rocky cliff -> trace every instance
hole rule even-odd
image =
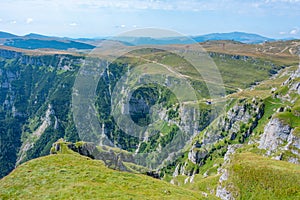
[[[297,87],[299,83],[299,68],[292,72],[287,70],[278,76],[282,82],[278,82],[279,87],[270,91],[270,95],[263,99],[255,98],[255,97],[235,99],[227,102],[226,112],[216,119],[195,138],[191,147],[184,157],[180,158],[167,168],[162,171],[167,172],[172,171],[172,177],[164,176],[166,180],[170,180],[171,183],[179,185],[190,185],[197,184],[194,179],[200,180],[207,184],[206,192],[216,195],[222,199],[235,199],[240,196],[238,187],[241,187],[233,179],[237,174],[233,174],[236,169],[231,167],[236,165],[235,160],[233,166],[231,159],[235,157],[236,152],[254,152],[269,159],[286,161],[295,164],[299,164],[299,147],[300,139],[299,130],[300,122],[298,110],[300,100]],[[218,183],[216,187],[211,187],[207,181],[214,181]],[[251,91],[257,92],[252,87]]]
[[[256,99],[248,100],[243,99],[238,101],[224,114],[218,118],[208,127],[203,131],[199,135],[189,151],[187,156],[187,160],[184,161],[183,164],[178,164],[175,170],[174,174],[181,174],[192,175],[197,173],[197,169],[206,163],[211,156],[217,152],[223,157],[226,152],[227,146],[232,143],[244,143],[251,134],[254,128],[256,127],[259,120],[262,116],[264,112],[264,105],[261,100]],[[189,169],[180,166],[186,166],[190,162],[194,164],[193,171],[189,171]]]
[[[258,148],[266,150],[266,156],[272,156],[276,159],[281,160],[286,160],[291,163],[300,164],[300,137],[295,133],[298,131],[298,127],[296,130],[291,128],[290,125],[286,124],[277,118],[273,118],[266,126],[263,134],[260,139]]]
[[[0,146],[1,150],[0,155],[1,164],[0,177],[6,174],[13,169],[15,165],[27,160],[43,155],[47,155],[53,142],[64,135],[68,135],[69,139],[76,138],[76,131],[71,131],[72,123],[68,118],[68,113],[70,112],[71,88],[76,72],[80,65],[82,58],[69,55],[28,55],[24,53],[4,49],[0,49],[0,119],[1,123]]]

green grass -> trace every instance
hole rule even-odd
[[[236,91],[240,88],[245,89],[247,88],[256,82],[260,82],[266,79],[271,76],[271,71],[277,71],[281,68],[278,66],[274,66],[269,60],[260,58],[248,57],[246,61],[241,57],[237,58],[233,58],[233,55],[229,54],[225,54],[213,53],[211,57],[213,62],[216,63],[217,71],[211,71],[212,69],[205,68],[201,63],[198,69],[200,73],[189,63],[183,58],[179,56],[169,52],[146,49],[148,50],[142,50],[136,51],[130,56],[136,56],[145,60],[149,60],[169,66],[174,70],[180,73],[189,79],[195,82],[200,82],[201,85],[203,80],[200,74],[209,72],[206,70],[210,70],[212,78],[216,73],[220,73],[222,77],[226,90],[232,92]],[[149,73],[154,70],[148,67],[146,71],[150,70]],[[155,69],[159,74],[161,69]],[[214,84],[221,84],[218,82],[214,82]],[[201,88],[196,88],[197,90],[201,90]],[[168,70],[164,70],[169,74]],[[198,64],[196,61],[196,65]]]
[[[300,137],[300,127],[296,127],[293,132],[293,133],[296,137]]]
[[[283,112],[279,113],[276,113],[275,117],[282,121],[283,123],[288,125],[292,127],[292,128],[299,127],[300,127],[300,117],[293,115],[293,113],[289,112]]]
[[[198,175],[195,175],[194,181],[195,182],[184,185],[184,187],[192,190],[199,191],[203,191],[209,194],[213,191],[215,194],[217,186],[219,181],[220,175],[217,175],[209,176],[205,178],[204,179],[201,175],[197,174]]]
[[[272,87],[273,88],[277,88],[276,93],[281,95],[285,92],[286,92],[287,87],[284,88],[286,89],[282,89],[282,83],[288,79],[290,73],[291,73],[298,69],[298,64],[295,66],[291,66],[284,69],[280,71],[276,77],[277,78],[271,79],[267,79],[263,81],[258,85],[253,88],[255,89],[247,89],[231,95],[230,96],[234,98],[250,98],[257,97],[263,99],[265,99],[273,95],[276,92],[271,92]]]
[[[264,132],[264,128],[269,121],[271,117],[276,111],[279,107],[283,105],[280,99],[272,98],[273,97],[269,97],[265,99],[263,103],[264,103],[264,114],[260,120],[259,119],[257,127],[254,130],[254,132],[258,133],[262,133]]]
[[[0,199],[203,199],[202,195],[193,191],[169,184],[169,183],[143,175],[117,171],[106,168],[101,161],[92,160],[86,157],[80,156],[76,154],[57,154],[35,159],[23,164],[16,169],[9,175],[0,180]]]
[[[261,81],[265,79],[270,75],[269,72],[272,68],[270,64],[258,59],[255,61],[251,59],[248,60],[250,61],[245,61],[241,59],[239,60],[235,60],[230,58],[231,56],[226,54],[225,58],[215,57],[213,57],[214,61],[219,69],[221,73],[224,83],[228,84],[229,86],[242,88],[244,89],[250,86],[252,83]]]
[[[226,183],[228,184],[233,183],[234,185],[234,189],[238,191],[239,195],[237,199],[268,199],[277,200],[288,199],[293,200],[300,199],[300,166],[286,162],[274,160],[251,153],[239,153],[235,155],[229,168],[229,179]]]
[[[294,115],[299,117],[300,115],[300,97],[298,96],[297,100],[295,102],[293,107],[292,108],[292,112]]]

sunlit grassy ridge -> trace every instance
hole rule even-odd
[[[239,194],[237,199],[281,199],[300,199],[300,166],[298,165],[282,161],[272,160],[272,159],[256,155],[257,154],[246,152],[248,153],[239,153],[235,155],[229,168],[229,179],[226,184],[234,184],[233,192]]]
[[[92,160],[88,158],[74,154],[58,154],[39,158],[25,163],[12,172],[11,174],[0,181],[0,199],[202,199],[203,197],[198,193],[172,185],[168,183],[143,175],[129,173],[117,171],[106,168],[101,161]]]
[[[231,41],[208,41],[201,44],[205,50],[215,52],[242,55],[266,59],[271,61],[279,65],[294,65],[299,63],[299,59],[298,57],[299,51],[298,46],[299,48],[300,40],[290,40],[288,41],[284,41],[268,42],[261,44],[252,45]]]
[[[212,84],[224,84],[224,85],[228,92],[236,91],[240,88],[244,89],[257,82],[263,81],[281,68],[282,63],[274,64],[273,60],[265,58],[257,57],[251,57],[247,55],[243,56],[238,54],[228,54],[227,52],[223,53],[208,52],[206,55],[212,57],[212,61],[216,65],[216,69],[212,67],[210,74],[212,77],[216,75],[213,73],[220,73],[224,83],[216,82]],[[203,77],[200,76],[208,69],[204,67],[197,67],[197,69],[188,62],[184,58],[172,53],[150,48],[132,52],[129,56],[137,57],[145,61],[150,61],[168,66],[182,74],[182,75],[193,83],[193,87],[199,85],[199,83],[203,84]],[[196,62],[203,62],[200,56]]]

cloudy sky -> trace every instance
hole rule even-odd
[[[288,37],[300,38],[300,0],[244,0],[244,1],[232,0],[164,0],[67,0],[0,0],[0,31],[7,31],[16,34],[23,35],[31,32],[56,36],[81,37],[92,37],[111,36],[119,33],[137,28],[154,27],[174,30],[187,35],[198,35],[215,32],[225,32],[240,31],[260,34],[266,36],[276,38],[290,38]]]

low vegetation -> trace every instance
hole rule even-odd
[[[199,193],[172,185],[166,182],[143,175],[117,171],[109,169],[100,161],[95,160],[72,153],[73,154],[60,154],[52,155],[35,159],[23,164],[12,172],[10,175],[0,180],[0,199],[89,199],[204,199],[204,197]]]
[[[235,193],[238,193],[237,199],[267,199],[280,200],[284,199],[295,200],[300,198],[300,166],[283,161],[272,160],[272,159],[256,155],[256,154],[247,152],[249,153],[239,153],[235,155],[229,168],[229,179],[226,184],[233,184],[234,186]]]

